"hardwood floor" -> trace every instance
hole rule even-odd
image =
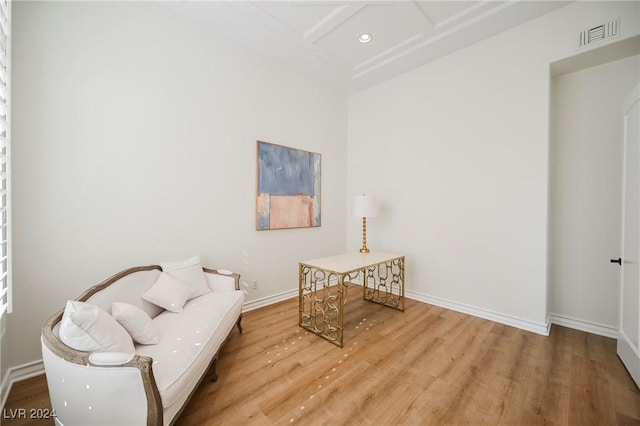
[[[206,425],[277,425],[292,424],[315,425],[331,424],[366,425],[535,425],[640,425],[640,392],[617,357],[615,340],[553,325],[550,336],[543,336],[407,299],[404,313],[360,300],[356,291],[351,290],[345,313],[345,348],[339,348],[297,326],[297,298],[243,314],[243,335],[235,331],[221,352],[218,381],[202,384],[177,422],[177,426]],[[44,425],[52,421],[7,418],[10,409],[50,408],[44,375],[14,385],[5,408],[2,423],[6,425]]]

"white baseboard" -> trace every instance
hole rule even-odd
[[[0,408],[4,409],[11,388],[14,383],[34,377],[45,373],[44,365],[42,360],[38,360],[33,362],[25,364],[21,366],[13,367],[9,369],[2,383],[1,403]]]
[[[243,304],[242,312],[246,312],[263,307],[293,298],[298,296],[298,288],[291,290],[273,295],[250,301]]]
[[[410,299],[429,304],[442,307],[492,321],[522,329],[543,335],[548,336],[550,329],[550,323],[543,324],[520,318],[469,305],[456,302],[442,298],[428,295],[414,291],[405,289],[405,297]],[[362,283],[360,278],[350,281],[354,284],[361,286]]]
[[[552,323],[558,325],[606,337],[618,339],[618,328],[555,314],[549,314],[545,324],[539,323],[513,316],[437,297],[405,289],[405,296],[410,299],[442,307],[474,316],[486,319],[532,332],[543,335],[548,336],[550,332]],[[361,280],[358,279],[350,281],[357,285],[362,285]]]
[[[426,295],[421,293],[409,290],[405,290],[405,296],[411,299],[449,309],[496,322],[528,331],[547,336],[549,335],[549,324],[539,323],[513,316],[453,301],[438,297]]]
[[[550,323],[586,332],[616,339],[618,336],[618,331],[617,327],[613,327],[582,320],[555,314],[550,314]]]

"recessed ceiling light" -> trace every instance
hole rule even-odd
[[[358,40],[362,43],[367,43],[371,41],[372,39],[372,35],[369,33],[362,33],[358,38]]]

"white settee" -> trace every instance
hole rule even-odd
[[[151,293],[169,275],[158,265],[130,268],[89,289],[74,301],[67,302],[67,307],[54,315],[44,325],[41,339],[44,363],[52,406],[55,411],[57,425],[164,425],[173,424],[200,382],[209,374],[213,381],[217,379],[216,362],[220,348],[236,326],[241,334],[241,311],[245,293],[239,289],[239,275],[228,271],[203,268],[197,264],[204,276],[207,288],[200,288],[202,294],[185,301],[183,308],[170,306],[173,312],[148,301]],[[128,325],[120,319],[114,320],[116,306],[115,302],[146,318],[145,331],[156,344],[136,344],[135,333],[123,327],[132,337],[133,350],[119,330],[102,335],[98,325],[103,321],[116,328],[112,323]],[[69,344],[76,346],[74,330],[69,331],[69,325],[76,327],[69,318],[78,323],[85,322],[94,334],[88,337],[92,344],[101,339],[112,339],[115,334],[120,340],[112,347],[108,341],[100,350],[85,351],[73,349]]]

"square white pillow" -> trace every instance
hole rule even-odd
[[[147,313],[141,309],[133,305],[121,302],[112,303],[111,315],[115,319],[124,327],[131,336],[135,342],[146,345],[153,344],[158,344],[160,340],[160,334],[157,328]]]
[[[178,313],[182,311],[184,305],[189,298],[192,292],[192,287],[173,277],[167,273],[162,272],[152,287],[143,294],[142,298],[169,311]]]
[[[192,292],[188,300],[195,298],[210,292],[204,272],[201,265],[199,256],[195,256],[184,261],[164,262],[160,263],[162,270],[177,279],[191,286],[192,288]]]
[[[68,346],[79,351],[94,352],[121,352],[133,354],[135,352],[133,343],[130,335],[119,323],[106,312],[97,306],[87,303],[69,300],[66,305],[59,329],[60,339]]]

